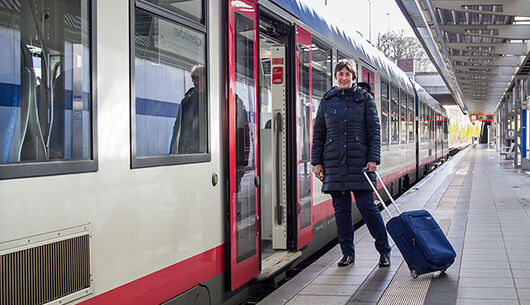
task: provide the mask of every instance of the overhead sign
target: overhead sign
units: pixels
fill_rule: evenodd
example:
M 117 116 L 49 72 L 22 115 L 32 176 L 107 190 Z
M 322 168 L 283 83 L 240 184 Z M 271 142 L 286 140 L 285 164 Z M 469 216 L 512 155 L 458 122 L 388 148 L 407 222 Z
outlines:
M 470 120 L 473 121 L 493 121 L 493 114 L 472 114 L 474 115 L 470 115 Z

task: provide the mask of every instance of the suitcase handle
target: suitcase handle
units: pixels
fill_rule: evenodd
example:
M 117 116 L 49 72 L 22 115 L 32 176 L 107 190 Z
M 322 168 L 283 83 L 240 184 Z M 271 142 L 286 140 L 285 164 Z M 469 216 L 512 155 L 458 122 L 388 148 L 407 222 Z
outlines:
M 389 210 L 387 206 L 381 197 L 375 186 L 373 184 L 367 173 L 368 169 L 369 168 L 365 167 L 362 170 L 363 173 L 370 185 L 380 201 L 390 218 L 392 218 L 392 215 Z M 374 172 L 378 180 L 379 180 L 383 188 L 388 196 L 392 202 L 398 213 L 400 214 L 402 213 L 391 195 L 387 189 L 383 181 L 379 175 L 375 170 Z

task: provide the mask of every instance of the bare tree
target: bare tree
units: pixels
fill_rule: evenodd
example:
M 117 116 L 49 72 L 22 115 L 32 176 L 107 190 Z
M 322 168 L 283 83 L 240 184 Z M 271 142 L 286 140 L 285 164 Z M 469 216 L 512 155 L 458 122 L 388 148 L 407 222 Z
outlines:
M 376 47 L 383 52 L 385 56 L 394 62 L 398 59 L 405 58 L 413 58 L 414 60 L 416 72 L 435 72 L 436 70 L 429 57 L 416 37 L 406 36 L 403 29 L 398 31 L 394 31 L 383 34 L 379 33 L 377 37 Z

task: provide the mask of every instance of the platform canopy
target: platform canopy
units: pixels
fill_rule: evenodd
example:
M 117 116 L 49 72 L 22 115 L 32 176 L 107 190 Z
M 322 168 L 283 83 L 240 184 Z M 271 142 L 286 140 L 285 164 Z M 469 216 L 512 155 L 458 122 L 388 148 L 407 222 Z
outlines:
M 396 0 L 402 11 L 450 90 L 457 104 L 462 108 L 467 107 L 470 113 L 492 113 L 505 94 L 511 92 L 517 77 L 528 78 L 530 67 L 530 0 L 522 0 Z

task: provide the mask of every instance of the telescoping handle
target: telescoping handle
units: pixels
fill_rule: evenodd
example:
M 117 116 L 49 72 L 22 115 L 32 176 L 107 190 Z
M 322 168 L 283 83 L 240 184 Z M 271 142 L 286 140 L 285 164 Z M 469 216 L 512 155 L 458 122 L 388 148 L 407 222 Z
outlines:
M 389 210 L 387 206 L 381 197 L 375 186 L 373 184 L 367 173 L 368 167 L 367 169 L 366 167 L 362 169 L 364 175 L 370 185 L 377 196 L 390 218 L 392 218 L 392 215 Z M 398 213 L 400 214 L 402 213 L 401 211 L 395 202 L 393 198 L 387 189 L 383 181 L 377 172 L 375 172 L 377 178 L 380 182 L 383 188 L 388 196 L 392 202 Z

